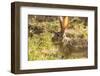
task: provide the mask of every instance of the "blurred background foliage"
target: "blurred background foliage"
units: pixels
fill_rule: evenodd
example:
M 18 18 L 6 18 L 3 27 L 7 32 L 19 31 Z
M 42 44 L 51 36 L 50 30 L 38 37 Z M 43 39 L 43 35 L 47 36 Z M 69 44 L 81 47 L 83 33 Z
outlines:
M 47 60 L 64 59 L 72 59 L 81 58 L 85 58 L 89 57 L 87 55 L 87 50 L 88 46 L 87 48 L 88 40 L 87 42 L 88 36 L 88 23 L 87 25 L 88 21 L 88 18 L 86 17 L 69 17 L 69 23 L 68 28 L 66 33 L 65 31 L 65 35 L 66 37 L 62 39 L 60 33 L 60 28 L 61 30 L 60 26 L 59 17 L 57 16 L 40 16 L 42 15 L 38 16 L 30 15 L 28 17 L 28 60 Z

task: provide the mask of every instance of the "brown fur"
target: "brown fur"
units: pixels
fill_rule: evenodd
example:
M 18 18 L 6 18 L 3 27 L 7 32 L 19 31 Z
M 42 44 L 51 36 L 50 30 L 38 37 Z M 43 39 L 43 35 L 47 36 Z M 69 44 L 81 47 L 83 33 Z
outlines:
M 69 23 L 69 19 L 68 16 L 60 16 L 59 20 L 60 20 L 61 32 L 64 33 L 65 29 L 67 29 Z

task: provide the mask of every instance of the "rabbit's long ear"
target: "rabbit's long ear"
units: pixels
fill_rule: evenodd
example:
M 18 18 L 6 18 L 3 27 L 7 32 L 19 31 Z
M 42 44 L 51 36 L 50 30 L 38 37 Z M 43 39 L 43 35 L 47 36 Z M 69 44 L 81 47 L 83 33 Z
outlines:
M 59 18 L 61 30 L 62 33 L 63 29 L 62 31 L 63 26 L 63 17 L 61 15 Z
M 63 23 L 63 17 L 61 15 L 59 18 L 61 23 Z
M 67 28 L 67 27 L 69 23 L 69 17 L 67 16 L 65 16 L 63 20 L 63 28 Z

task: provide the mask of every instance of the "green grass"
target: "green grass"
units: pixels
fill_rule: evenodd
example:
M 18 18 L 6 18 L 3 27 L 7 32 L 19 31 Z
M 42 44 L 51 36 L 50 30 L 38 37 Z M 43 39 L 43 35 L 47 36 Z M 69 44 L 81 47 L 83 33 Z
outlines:
M 56 46 L 54 41 L 52 41 L 52 40 L 54 33 L 52 32 L 59 32 L 60 28 L 60 25 L 59 20 L 55 20 L 48 22 L 50 21 L 44 21 L 40 22 L 35 20 L 34 18 L 33 20 L 33 24 L 30 26 L 34 29 L 29 29 L 29 31 L 32 30 L 33 32 L 31 33 L 29 32 L 28 41 L 28 59 L 29 61 L 34 60 L 49 60 L 64 59 L 72 59 L 83 58 L 87 58 L 87 50 L 83 51 L 84 52 L 80 51 L 82 52 L 78 51 L 76 53 L 74 47 L 67 47 L 69 46 L 63 47 L 61 50 L 61 45 L 64 43 L 60 44 L 56 44 Z M 71 32 L 66 34 L 69 38 L 73 40 L 73 39 L 77 39 L 76 40 L 80 38 L 83 39 L 83 40 L 88 38 L 87 29 L 87 25 L 83 24 L 87 22 L 85 22 L 81 20 L 80 22 L 78 21 L 74 22 L 74 21 L 69 24 L 70 25 L 69 28 L 70 29 L 72 30 L 68 32 Z M 56 39 L 55 41 L 58 42 L 63 42 L 61 41 Z M 62 51 L 62 49 L 66 49 L 68 51 Z M 38 28 L 34 30 L 35 27 L 36 27 Z M 38 33 L 36 32 L 41 31 Z M 32 34 L 32 36 L 29 35 Z M 81 46 L 83 46 L 82 44 Z

